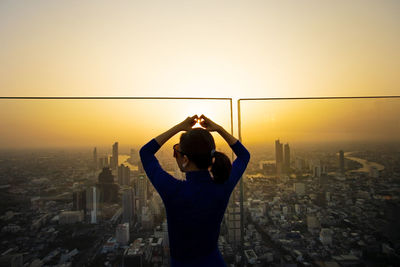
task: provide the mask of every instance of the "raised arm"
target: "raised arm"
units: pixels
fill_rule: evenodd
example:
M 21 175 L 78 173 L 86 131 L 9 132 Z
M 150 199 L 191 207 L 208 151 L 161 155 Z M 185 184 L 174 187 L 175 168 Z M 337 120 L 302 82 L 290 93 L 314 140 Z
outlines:
M 166 142 L 173 136 L 181 131 L 187 131 L 191 129 L 192 129 L 193 125 L 197 123 L 198 117 L 199 116 L 195 115 L 191 117 L 188 117 L 183 121 L 174 126 L 165 132 L 156 137 L 155 139 L 160 146 L 161 146 Z
M 199 119 L 200 119 L 200 125 L 210 132 L 215 131 L 219 133 L 230 146 L 236 143 L 238 140 L 228 132 L 221 126 L 214 122 L 210 119 L 203 115 L 201 115 Z
M 172 194 L 176 187 L 180 182 L 173 177 L 164 170 L 161 167 L 155 155 L 155 154 L 165 142 L 177 133 L 183 131 L 190 129 L 194 125 L 197 120 L 197 115 L 193 116 L 194 117 L 189 117 L 182 122 L 174 126 L 170 129 L 156 137 L 151 140 L 141 148 L 139 154 L 145 171 L 148 177 L 162 198 L 165 200 L 167 196 Z

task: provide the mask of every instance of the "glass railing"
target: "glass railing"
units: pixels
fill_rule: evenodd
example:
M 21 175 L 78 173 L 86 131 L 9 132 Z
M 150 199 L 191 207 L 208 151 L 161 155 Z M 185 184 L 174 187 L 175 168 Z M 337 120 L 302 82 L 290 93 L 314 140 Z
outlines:
M 6 265 L 13 262 L 19 266 L 56 266 L 63 264 L 77 266 L 168 266 L 170 261 L 166 216 L 162 200 L 146 176 L 139 158 L 139 150 L 144 144 L 189 116 L 205 114 L 232 132 L 232 101 L 228 99 L 121 98 L 83 98 L 79 99 L 67 98 L 23 98 L 19 99 L 0 99 L 1 130 L 0 135 L 0 219 L 1 226 L 0 261 Z M 173 156 L 173 145 L 179 142 L 180 133 L 168 141 L 157 153 L 161 166 L 178 179 L 185 179 Z M 222 151 L 231 156 L 231 150 L 219 135 L 213 133 L 218 151 Z
M 166 216 L 162 200 L 147 178 L 140 163 L 138 151 L 145 143 L 190 115 L 205 114 L 231 132 L 238 132 L 240 138 L 251 154 L 251 160 L 243 177 L 233 193 L 222 223 L 218 246 L 228 266 L 279 266 L 286 263 L 291 266 L 340 265 L 395 266 L 399 260 L 400 168 L 400 97 L 372 98 L 244 99 L 238 100 L 237 113 L 233 117 L 232 99 L 156 98 L 68 98 L 0 98 L 0 114 L 2 121 L 0 136 L 0 234 L 0 261 L 28 266 L 32 264 L 54 266 L 63 264 L 75 266 L 169 266 L 170 258 Z M 161 166 L 178 179 L 184 179 L 173 157 L 173 144 L 180 142 L 177 134 L 156 153 Z M 232 156 L 231 150 L 219 135 L 213 133 L 218 150 Z M 233 121 L 238 117 L 238 127 L 233 127 Z
M 279 100 L 265 99 L 240 100 L 240 131 L 243 142 L 251 152 L 252 157 L 244 177 L 244 215 L 247 220 L 244 225 L 244 248 L 246 261 L 256 263 L 262 266 L 277 266 L 281 264 L 291 264 L 301 266 L 327 266 L 332 263 L 338 266 L 394 266 L 399 262 L 400 234 L 400 144 L 400 98 L 357 98 L 283 99 Z

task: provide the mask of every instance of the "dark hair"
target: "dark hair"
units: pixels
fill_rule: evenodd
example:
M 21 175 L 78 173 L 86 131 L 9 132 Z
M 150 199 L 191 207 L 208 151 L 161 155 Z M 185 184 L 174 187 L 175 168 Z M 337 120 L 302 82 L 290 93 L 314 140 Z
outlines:
M 223 153 L 215 151 L 215 143 L 213 138 L 211 134 L 207 130 L 200 128 L 194 128 L 185 133 L 182 134 L 180 138 L 180 148 L 183 153 L 200 169 L 208 169 L 211 165 L 211 172 L 214 178 L 214 183 L 224 183 L 229 177 L 231 171 L 232 165 L 228 157 Z M 212 162 L 214 157 L 214 163 Z

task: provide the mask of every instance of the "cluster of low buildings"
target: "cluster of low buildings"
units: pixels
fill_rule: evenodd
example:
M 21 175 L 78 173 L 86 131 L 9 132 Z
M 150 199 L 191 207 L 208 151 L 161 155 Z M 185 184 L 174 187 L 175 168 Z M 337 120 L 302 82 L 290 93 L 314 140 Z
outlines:
M 297 175 L 284 175 L 277 177 L 258 175 L 248 175 L 245 181 L 245 209 L 249 216 L 247 223 L 257 234 L 251 234 L 247 231 L 249 247 L 255 253 L 245 254 L 254 266 L 265 264 L 276 264 L 281 263 L 308 266 L 337 266 L 392 265 L 399 261 L 400 241 L 399 217 L 400 209 L 400 176 L 398 172 L 380 171 L 377 178 L 376 168 L 371 172 L 362 172 L 352 171 L 341 174 L 329 173 L 315 175 L 312 170 L 292 171 Z M 260 242 L 273 253 L 268 258 L 263 251 L 256 251 L 255 247 L 260 246 Z M 257 238 L 261 233 L 262 239 Z

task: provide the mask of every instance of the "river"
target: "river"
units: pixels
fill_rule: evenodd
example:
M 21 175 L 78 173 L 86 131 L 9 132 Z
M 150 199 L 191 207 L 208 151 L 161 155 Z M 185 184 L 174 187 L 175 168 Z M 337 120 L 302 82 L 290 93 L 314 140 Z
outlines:
M 137 165 L 133 165 L 131 164 L 127 161 L 130 157 L 130 155 L 119 154 L 118 157 L 118 163 L 119 165 L 124 164 L 124 165 L 129 167 L 131 171 L 138 170 L 138 166 Z M 112 155 L 108 155 L 109 158 Z
M 351 157 L 350 155 L 356 152 L 345 152 L 344 155 L 347 159 L 358 162 L 358 163 L 362 164 L 362 167 L 356 170 L 351 171 L 354 172 L 365 172 L 369 173 L 371 168 L 372 167 L 378 168 L 377 169 L 378 171 L 382 171 L 384 168 L 384 166 L 380 164 L 375 162 L 371 162 L 367 160 L 355 157 Z

